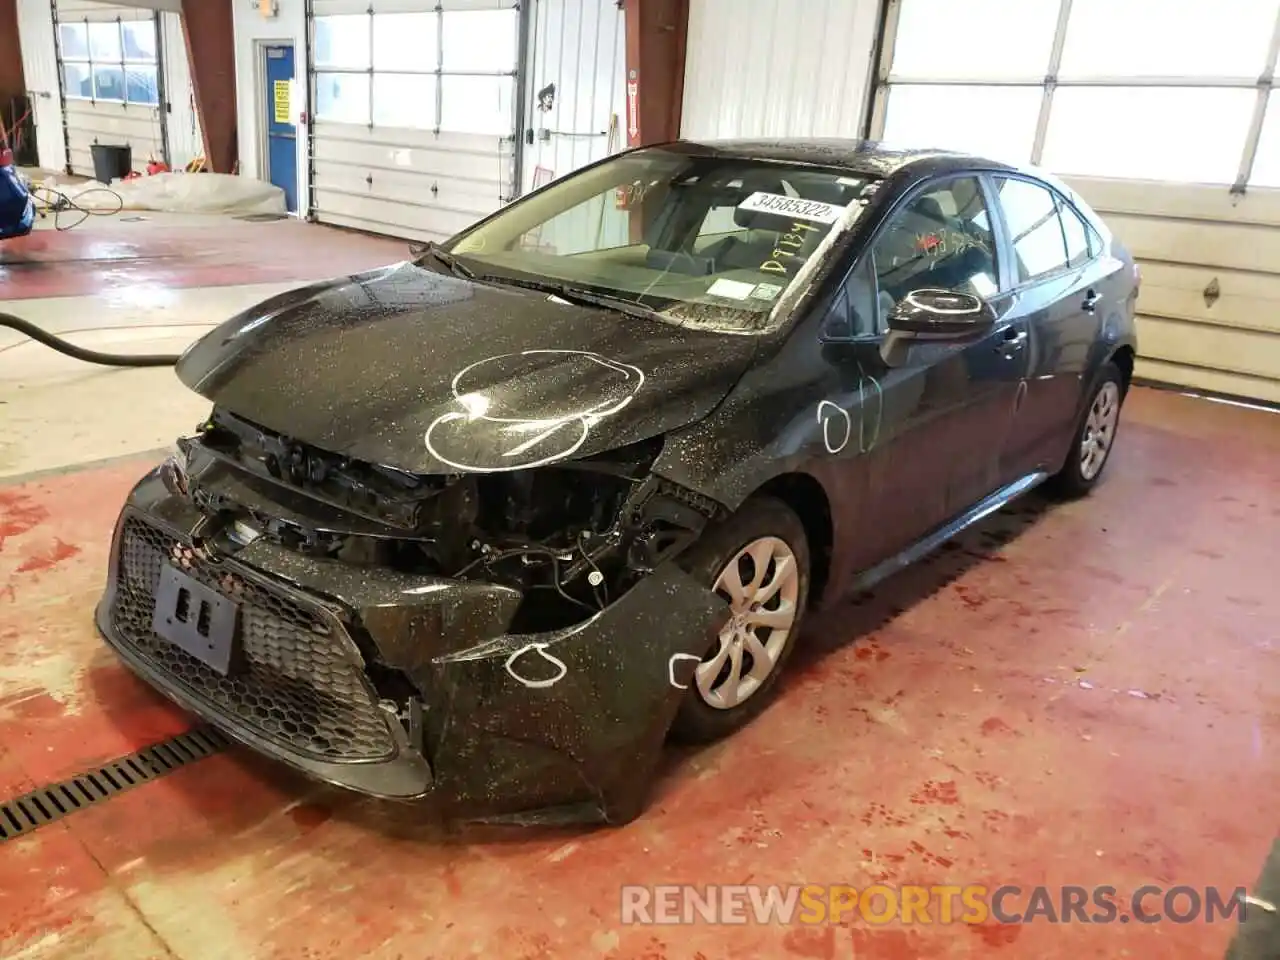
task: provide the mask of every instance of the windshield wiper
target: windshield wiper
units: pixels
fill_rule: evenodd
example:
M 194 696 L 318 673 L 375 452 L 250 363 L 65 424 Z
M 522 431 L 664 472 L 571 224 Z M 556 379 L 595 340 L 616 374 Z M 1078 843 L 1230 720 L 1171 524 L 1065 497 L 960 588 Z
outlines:
M 580 290 L 561 283 L 490 276 L 482 276 L 477 279 L 498 284 L 515 286 L 547 293 L 573 304 L 584 306 L 594 306 L 616 311 L 626 315 L 646 319 L 661 318 L 658 312 L 632 301 L 617 297 Z
M 475 279 L 474 272 L 462 264 L 452 255 L 441 249 L 437 243 L 430 242 L 422 252 L 423 255 L 430 256 L 445 266 L 456 275 L 471 280 Z

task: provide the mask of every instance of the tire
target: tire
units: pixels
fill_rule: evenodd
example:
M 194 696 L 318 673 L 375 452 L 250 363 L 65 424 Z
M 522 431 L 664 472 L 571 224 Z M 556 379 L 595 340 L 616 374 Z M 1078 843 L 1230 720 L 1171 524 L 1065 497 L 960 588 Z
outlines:
M 794 577 L 782 577 L 775 592 L 764 601 L 763 614 L 791 609 L 795 612 L 784 632 L 780 626 L 750 625 L 751 609 L 744 600 L 739 606 L 739 611 L 711 645 L 690 684 L 670 729 L 671 739 L 686 743 L 709 743 L 735 733 L 758 715 L 776 695 L 778 679 L 793 649 L 806 611 L 810 579 L 810 557 L 805 528 L 795 513 L 778 499 L 761 497 L 752 499 L 728 519 L 709 529 L 685 556 L 684 568 L 733 603 L 730 592 L 716 587 L 736 560 L 739 586 L 750 586 L 756 563 L 745 551 L 753 547 L 757 556 L 769 556 L 761 588 L 773 585 L 779 558 L 794 560 Z M 760 677 L 750 675 L 759 661 L 752 654 L 748 630 L 754 633 L 760 649 L 771 655 L 773 667 Z M 730 683 L 734 647 L 738 647 L 739 684 Z M 707 668 L 726 647 L 721 669 L 713 676 Z
M 1064 467 L 1051 478 L 1048 485 L 1052 492 L 1069 500 L 1088 495 L 1101 479 L 1114 448 L 1119 427 L 1120 414 L 1126 392 L 1122 372 L 1112 363 L 1108 362 L 1102 367 L 1080 415 Z M 1099 451 L 1095 437 L 1105 438 L 1105 446 Z

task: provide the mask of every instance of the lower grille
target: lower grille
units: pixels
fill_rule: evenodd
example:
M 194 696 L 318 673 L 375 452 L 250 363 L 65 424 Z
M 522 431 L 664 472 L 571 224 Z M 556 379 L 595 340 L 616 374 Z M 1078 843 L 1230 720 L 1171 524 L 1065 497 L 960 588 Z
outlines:
M 278 593 L 226 566 L 206 561 L 194 549 L 136 517 L 126 518 L 119 542 L 118 582 L 110 619 L 119 641 L 167 675 L 193 697 L 239 725 L 293 753 L 330 762 L 366 761 L 387 758 L 395 752 L 394 741 L 358 666 L 344 652 L 338 626 L 282 593 Z M 156 593 L 165 561 L 241 604 L 242 666 L 228 678 L 220 675 L 196 658 L 153 633 L 151 626 Z

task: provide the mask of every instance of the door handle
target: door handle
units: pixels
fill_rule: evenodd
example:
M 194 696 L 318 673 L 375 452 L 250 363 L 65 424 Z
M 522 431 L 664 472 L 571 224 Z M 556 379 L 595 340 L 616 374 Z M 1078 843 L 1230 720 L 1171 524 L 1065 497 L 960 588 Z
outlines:
M 1001 343 L 997 346 L 996 351 L 1010 358 L 1025 347 L 1028 337 L 1026 330 L 1017 330 L 1010 328 L 1005 330 Z
M 1081 305 L 1084 312 L 1093 313 L 1102 298 L 1095 290 L 1089 290 L 1086 295 L 1084 300 Z

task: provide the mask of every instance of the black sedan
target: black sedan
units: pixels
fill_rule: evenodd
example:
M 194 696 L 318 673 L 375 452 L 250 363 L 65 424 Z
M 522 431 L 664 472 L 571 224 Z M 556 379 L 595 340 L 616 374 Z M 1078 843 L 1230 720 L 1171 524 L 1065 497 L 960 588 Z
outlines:
M 231 319 L 190 347 L 177 367 L 181 380 L 213 404 L 208 420 L 132 490 L 115 530 L 109 581 L 97 613 L 98 628 L 124 661 L 160 690 L 244 743 L 315 777 L 378 797 L 433 801 L 448 815 L 484 820 L 629 820 L 639 813 L 665 741 L 723 738 L 768 704 L 808 610 L 867 587 L 1043 481 L 1074 497 L 1095 486 L 1112 449 L 1135 358 L 1134 308 L 1139 279 L 1132 257 L 1070 188 L 1045 174 L 946 152 L 899 152 L 868 142 L 681 142 L 624 152 L 543 187 L 407 262 L 285 293 Z

